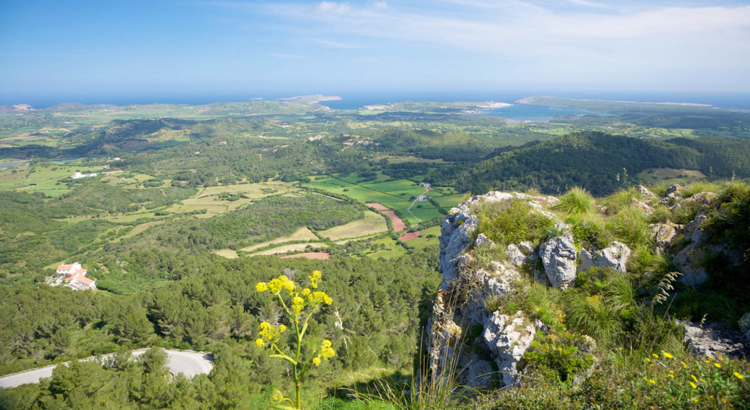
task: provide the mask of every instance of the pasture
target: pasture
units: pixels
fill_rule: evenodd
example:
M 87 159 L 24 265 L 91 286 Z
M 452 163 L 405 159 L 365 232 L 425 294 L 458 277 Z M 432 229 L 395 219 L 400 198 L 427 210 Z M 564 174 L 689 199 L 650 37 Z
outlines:
M 637 174 L 636 178 L 648 184 L 664 183 L 669 184 L 686 184 L 707 178 L 702 172 L 693 170 L 662 168 L 651 168 L 643 171 Z
M 277 238 L 273 240 L 253 245 L 240 249 L 242 251 L 247 252 L 251 252 L 257 249 L 260 249 L 272 245 L 295 241 L 303 241 L 318 240 L 319 238 L 312 232 L 306 227 L 302 227 L 289 236 Z
M 354 238 L 366 236 L 387 231 L 387 225 L 383 216 L 371 211 L 365 211 L 365 217 L 347 224 L 331 228 L 327 230 L 318 232 L 320 237 L 332 240 Z
M 415 182 L 403 179 L 356 184 L 356 177 L 349 176 L 342 178 L 319 178 L 304 185 L 314 188 L 349 197 L 363 203 L 379 203 L 392 210 L 398 211 L 409 227 L 421 221 L 429 220 L 443 215 L 436 206 L 428 201 L 418 202 L 411 208 L 411 214 L 407 211 L 412 204 L 411 198 L 424 194 L 429 198 L 435 199 L 439 204 L 442 198 L 445 203 L 454 206 L 453 202 L 460 197 L 452 188 L 440 187 L 435 188 L 426 193 L 424 188 Z

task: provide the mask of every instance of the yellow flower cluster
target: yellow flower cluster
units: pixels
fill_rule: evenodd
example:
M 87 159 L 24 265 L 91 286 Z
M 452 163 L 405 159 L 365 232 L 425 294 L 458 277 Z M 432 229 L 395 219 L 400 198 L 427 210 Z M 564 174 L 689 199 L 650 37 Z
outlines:
M 311 283 L 312 288 L 316 289 L 318 285 L 318 283 L 321 279 L 322 276 L 320 271 L 316 270 L 314 271 L 313 271 L 311 276 L 309 276 Z
M 256 291 L 261 292 L 269 291 L 274 294 L 278 294 L 284 289 L 291 293 L 294 291 L 295 287 L 294 281 L 289 280 L 286 276 L 282 275 L 275 279 L 274 279 L 267 283 L 261 282 L 256 285 Z
M 328 340 L 323 340 L 319 351 L 317 357 L 313 358 L 312 362 L 316 366 L 320 365 L 322 359 L 326 360 L 336 355 L 335 351 L 332 347 L 332 343 Z
M 260 325 L 261 330 L 258 334 L 262 337 L 256 340 L 255 343 L 259 348 L 263 348 L 267 344 L 275 344 L 281 338 L 281 334 L 285 332 L 287 328 L 285 325 L 281 324 L 275 329 L 269 322 L 262 322 Z

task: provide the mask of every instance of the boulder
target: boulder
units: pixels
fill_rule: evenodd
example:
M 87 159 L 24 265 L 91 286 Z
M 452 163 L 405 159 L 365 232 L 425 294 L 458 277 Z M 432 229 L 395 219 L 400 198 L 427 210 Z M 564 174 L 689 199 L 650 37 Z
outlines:
M 528 261 L 528 256 L 525 255 L 518 246 L 514 244 L 509 244 L 506 250 L 509 262 L 516 267 L 520 267 Z
M 594 249 L 590 250 L 584 249 L 581 250 L 581 259 L 577 271 L 580 272 L 585 272 L 594 267 L 611 268 L 621 273 L 625 273 L 627 264 L 631 251 L 628 246 L 616 241 L 610 245 L 603 249 Z
M 713 358 L 720 356 L 726 356 L 739 357 L 746 356 L 750 353 L 743 342 L 744 336 L 741 332 L 732 329 L 724 323 L 706 323 L 702 325 L 688 321 L 680 322 L 685 326 L 685 331 L 683 337 L 683 342 L 697 355 Z
M 677 184 L 669 186 L 665 192 L 665 196 L 672 196 L 677 195 L 682 196 L 681 192 L 683 189 L 682 185 Z
M 493 354 L 500 373 L 500 378 L 503 386 L 510 386 L 515 384 L 518 380 L 517 364 L 529 348 L 534 338 L 537 328 L 537 324 L 531 323 L 519 312 L 512 316 L 504 315 L 494 312 L 492 316 L 487 318 L 484 324 L 484 330 L 481 336 L 484 343 Z
M 553 237 L 540 246 L 539 256 L 542 260 L 546 276 L 552 286 L 565 289 L 572 285 L 575 279 L 577 253 L 572 238 L 564 237 Z

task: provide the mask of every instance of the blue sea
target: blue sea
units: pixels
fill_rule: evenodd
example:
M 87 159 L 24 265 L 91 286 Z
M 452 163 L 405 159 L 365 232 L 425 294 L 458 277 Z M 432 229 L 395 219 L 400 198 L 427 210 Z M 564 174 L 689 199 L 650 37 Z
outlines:
M 78 102 L 86 104 L 112 104 L 119 105 L 159 103 L 196 105 L 217 102 L 240 102 L 261 99 L 269 100 L 307 94 L 338 95 L 342 100 L 321 102 L 333 110 L 352 110 L 368 105 L 393 103 L 406 101 L 471 102 L 495 101 L 515 104 L 509 107 L 487 111 L 479 115 L 494 115 L 518 121 L 545 121 L 555 116 L 588 115 L 593 114 L 582 110 L 566 109 L 555 107 L 519 105 L 513 103 L 521 98 L 538 95 L 549 95 L 566 98 L 612 100 L 647 102 L 668 102 L 708 104 L 721 108 L 750 110 L 750 93 L 738 93 L 620 92 L 530 90 L 510 91 L 429 91 L 357 92 L 339 92 L 335 90 L 279 93 L 213 94 L 186 95 L 182 94 L 148 95 L 100 95 L 38 96 L 34 97 L 0 96 L 0 105 L 27 103 L 36 108 L 43 108 L 63 102 Z

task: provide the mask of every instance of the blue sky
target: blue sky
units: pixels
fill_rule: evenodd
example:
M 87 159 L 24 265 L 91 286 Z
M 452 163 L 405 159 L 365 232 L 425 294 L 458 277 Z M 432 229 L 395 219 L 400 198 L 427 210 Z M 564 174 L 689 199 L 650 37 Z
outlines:
M 390 91 L 545 90 L 623 91 L 750 92 L 750 4 L 736 1 L 477 0 L 379 1 L 163 1 L 73 1 L 1 0 L 0 5 L 0 95 L 17 99 L 44 95 L 66 97 L 94 95 L 184 95 L 232 93 L 249 95 Z

